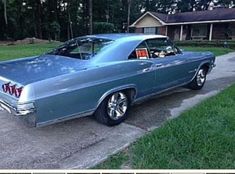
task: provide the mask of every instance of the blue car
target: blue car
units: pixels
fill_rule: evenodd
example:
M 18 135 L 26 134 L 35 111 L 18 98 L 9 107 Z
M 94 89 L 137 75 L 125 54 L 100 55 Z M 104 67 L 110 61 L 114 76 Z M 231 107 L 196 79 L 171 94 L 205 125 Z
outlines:
M 185 52 L 176 47 L 166 36 L 156 35 L 132 34 L 102 34 L 79 37 L 69 41 L 50 52 L 43 55 L 2 62 L 0 64 L 0 107 L 13 114 L 21 118 L 34 126 L 41 126 L 75 118 L 92 115 L 101 123 L 111 126 L 116 125 L 122 122 L 127 118 L 130 107 L 137 102 L 152 96 L 177 87 L 184 86 L 196 90 L 200 90 L 203 86 L 206 80 L 206 76 L 215 65 L 215 56 L 209 52 Z

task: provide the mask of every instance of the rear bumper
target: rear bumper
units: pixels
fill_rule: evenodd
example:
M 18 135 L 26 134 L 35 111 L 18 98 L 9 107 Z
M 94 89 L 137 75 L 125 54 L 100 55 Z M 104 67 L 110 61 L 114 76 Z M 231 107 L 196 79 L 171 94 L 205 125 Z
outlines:
M 19 109 L 2 100 L 0 100 L 0 107 L 5 110 L 9 113 L 18 117 L 21 119 L 25 120 L 30 126 L 36 126 L 36 111 L 35 107 L 31 107 L 25 108 L 21 107 L 25 105 L 18 105 L 22 108 L 21 109 Z

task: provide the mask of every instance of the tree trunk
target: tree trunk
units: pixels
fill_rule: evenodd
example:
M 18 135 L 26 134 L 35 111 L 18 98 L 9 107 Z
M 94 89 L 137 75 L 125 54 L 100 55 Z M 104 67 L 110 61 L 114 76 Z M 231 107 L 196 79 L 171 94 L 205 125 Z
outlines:
M 68 22 L 68 30 L 67 28 L 68 35 L 68 39 L 69 39 L 73 38 L 73 34 L 72 23 L 70 13 L 70 1 L 69 0 L 67 1 L 68 5 L 67 8 Z
M 130 25 L 130 16 L 131 4 L 131 0 L 127 0 L 128 5 L 128 9 L 127 20 L 127 33 L 131 32 L 130 31 L 129 27 Z
M 4 5 L 4 14 L 5 24 L 7 25 L 8 24 L 7 13 L 7 1 L 6 0 L 2 0 Z
M 89 0 L 89 34 L 93 34 L 93 7 L 92 0 Z
M 36 5 L 35 16 L 37 20 L 36 19 L 37 33 L 37 37 L 41 39 L 42 39 L 42 11 L 41 0 L 36 0 Z

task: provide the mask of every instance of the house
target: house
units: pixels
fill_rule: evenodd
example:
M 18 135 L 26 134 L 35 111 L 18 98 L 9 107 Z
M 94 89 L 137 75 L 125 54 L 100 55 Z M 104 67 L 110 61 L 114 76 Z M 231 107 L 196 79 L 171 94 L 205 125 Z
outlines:
M 169 36 L 172 40 L 211 40 L 224 40 L 226 39 L 235 40 L 235 8 L 216 8 L 212 10 L 188 12 L 172 14 L 165 14 L 154 12 L 147 12 L 134 22 L 130 27 L 134 27 L 136 33 L 159 34 L 165 35 Z

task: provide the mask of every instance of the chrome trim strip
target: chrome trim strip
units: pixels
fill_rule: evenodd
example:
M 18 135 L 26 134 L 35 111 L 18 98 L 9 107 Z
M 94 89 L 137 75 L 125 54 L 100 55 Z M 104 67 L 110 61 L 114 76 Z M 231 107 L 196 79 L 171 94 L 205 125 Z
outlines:
M 190 82 L 195 78 L 201 67 L 205 64 L 209 63 L 209 67 L 210 65 L 209 69 L 211 69 L 211 62 L 207 60 L 208 61 L 205 61 L 201 62 L 201 63 L 198 67 L 196 72 L 193 77 L 190 81 Z
M 128 84 L 130 85 L 125 85 L 121 86 L 111 89 L 103 94 L 99 100 L 98 101 L 96 108 L 97 109 L 104 99 L 109 95 L 115 92 L 122 90 L 131 89 L 129 88 L 134 88 L 136 93 L 135 98 L 137 94 L 137 89 L 136 85 L 132 84 Z

